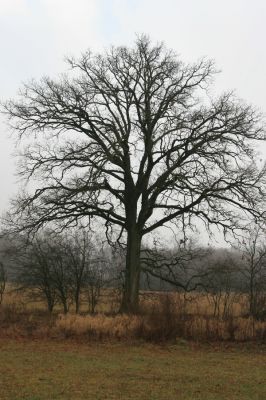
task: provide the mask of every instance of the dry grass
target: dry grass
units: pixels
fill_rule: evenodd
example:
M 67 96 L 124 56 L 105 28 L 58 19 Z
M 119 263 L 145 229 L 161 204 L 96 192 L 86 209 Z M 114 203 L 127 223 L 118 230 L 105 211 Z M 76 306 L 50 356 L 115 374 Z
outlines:
M 3 306 L 12 306 L 14 305 L 22 307 L 26 311 L 33 312 L 45 312 L 47 309 L 46 305 L 40 294 L 37 290 L 31 289 L 21 289 L 13 285 L 7 285 L 3 300 Z M 117 313 L 119 309 L 120 301 L 119 291 L 112 289 L 104 289 L 102 292 L 100 301 L 95 310 L 99 313 Z M 83 313 L 88 313 L 89 307 L 85 296 L 81 295 L 80 312 Z M 57 302 L 54 307 L 54 313 L 57 314 L 62 312 L 62 306 Z M 75 308 L 75 304 L 71 304 L 69 312 L 74 312 Z
M 141 308 L 143 312 L 149 312 L 155 308 L 160 310 L 164 304 L 166 296 L 175 312 L 192 315 L 196 315 L 213 316 L 214 312 L 214 307 L 210 298 L 204 293 L 195 292 L 189 293 L 167 292 L 144 292 L 141 297 Z M 248 312 L 248 307 L 247 300 L 245 295 L 236 296 L 232 293 L 230 301 L 230 313 L 235 317 L 246 315 Z M 222 296 L 220 300 L 220 307 L 222 308 L 225 296 Z
M 143 319 L 139 316 L 118 315 L 114 316 L 107 316 L 103 314 L 99 314 L 94 316 L 68 315 L 59 315 L 58 319 L 56 320 L 55 327 L 58 331 L 63 332 L 66 336 L 87 335 L 98 339 L 105 338 L 129 339 L 136 338 L 143 324 Z
M 266 342 L 266 322 L 255 321 L 250 318 L 240 318 L 224 321 L 216 319 L 199 317 L 191 317 L 180 321 L 178 317 L 172 316 L 170 321 L 161 316 L 157 319 L 149 316 L 137 316 L 119 315 L 111 317 L 100 314 L 95 316 L 65 315 L 59 316 L 55 324 L 55 330 L 62 333 L 67 337 L 77 337 L 84 336 L 97 339 L 143 339 L 149 341 L 161 342 L 168 340 L 175 341 L 181 338 L 199 341 L 255 341 Z
M 140 293 L 140 306 L 143 313 L 148 313 L 155 308 L 158 310 L 162 306 L 162 302 L 166 297 L 171 300 L 171 303 L 176 310 L 180 313 L 199 315 L 204 315 L 213 316 L 213 305 L 207 295 L 197 292 L 186 294 L 188 293 L 168 292 L 146 292 L 148 291 Z M 3 304 L 8 305 L 16 304 L 24 307 L 24 309 L 31 311 L 45 311 L 46 307 L 44 301 L 40 297 L 37 291 L 31 290 L 18 290 L 15 286 L 8 285 L 4 297 Z M 104 289 L 102 291 L 100 300 L 96 307 L 96 313 L 104 313 L 113 314 L 118 312 L 120 303 L 120 292 L 112 289 Z M 245 295 L 241 295 L 232 302 L 231 313 L 235 317 L 247 314 L 248 310 L 247 300 Z M 81 299 L 80 313 L 88 313 L 88 305 L 85 296 L 82 294 Z M 60 304 L 56 304 L 54 310 L 56 314 L 62 312 L 62 308 Z M 70 312 L 74 312 L 74 305 L 70 305 Z M 223 297 L 220 301 L 223 303 Z
M 132 316 L 122 315 L 115 313 L 119 304 L 117 295 L 110 291 L 106 291 L 98 308 L 98 313 L 93 316 L 86 313 L 84 303 L 82 309 L 82 315 L 76 315 L 72 312 L 66 315 L 59 314 L 59 306 L 52 315 L 47 314 L 43 302 L 29 302 L 27 293 L 10 291 L 0 309 L 0 315 L 1 337 L 35 337 L 39 338 L 60 337 L 88 338 L 96 340 L 114 339 L 119 340 L 142 340 L 157 342 L 170 341 L 174 342 L 180 338 L 196 341 L 253 341 L 266 342 L 266 321 L 257 321 L 252 318 L 244 317 L 246 313 L 245 299 L 243 298 L 232 306 L 230 315 L 225 319 L 213 317 L 213 310 L 206 296 L 198 293 L 187 295 L 176 293 L 144 293 L 141 297 L 141 314 Z

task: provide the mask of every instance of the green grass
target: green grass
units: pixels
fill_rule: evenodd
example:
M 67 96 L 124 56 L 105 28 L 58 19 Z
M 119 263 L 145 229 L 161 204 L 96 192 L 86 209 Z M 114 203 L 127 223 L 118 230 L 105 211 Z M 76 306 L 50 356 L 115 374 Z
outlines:
M 223 400 L 243 399 L 252 400 L 266 400 L 266 353 L 257 349 L 216 349 L 207 346 L 194 349 L 184 343 L 179 345 L 166 347 L 144 344 L 139 345 L 119 344 L 81 344 L 65 341 L 60 342 L 52 341 L 18 341 L 0 339 L 0 400 L 7 400 L 58 400 L 82 400 L 86 399 L 107 400 L 118 399 L 125 400 L 169 400 L 173 399 L 194 400 Z

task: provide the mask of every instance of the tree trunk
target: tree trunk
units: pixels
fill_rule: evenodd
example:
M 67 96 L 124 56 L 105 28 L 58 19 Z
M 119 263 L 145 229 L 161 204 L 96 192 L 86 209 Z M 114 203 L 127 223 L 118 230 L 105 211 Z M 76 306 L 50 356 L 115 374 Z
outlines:
M 63 311 L 65 315 L 66 314 L 68 313 L 68 306 L 67 297 L 63 294 L 62 293 L 60 297 L 61 299 L 61 303 L 63 307 Z
M 43 292 L 46 298 L 47 308 L 48 312 L 51 313 L 52 313 L 54 307 L 55 299 L 55 298 L 52 292 L 48 289 L 49 290 L 45 289 L 44 288 Z
M 139 295 L 140 273 L 140 257 L 141 241 L 141 237 L 135 225 L 128 231 L 127 244 L 126 264 L 125 277 L 125 283 L 122 301 L 120 311 L 128 313 L 137 313 L 139 306 Z
M 47 298 L 47 304 L 48 312 L 51 313 L 52 313 L 54 305 L 54 302 L 52 298 L 48 297 Z

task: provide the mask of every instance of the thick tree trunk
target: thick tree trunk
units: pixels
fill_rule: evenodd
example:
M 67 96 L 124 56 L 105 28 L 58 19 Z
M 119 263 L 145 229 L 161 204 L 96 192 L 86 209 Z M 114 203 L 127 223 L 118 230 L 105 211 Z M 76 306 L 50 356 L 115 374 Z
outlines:
M 141 236 L 135 226 L 128 231 L 127 245 L 126 264 L 125 279 L 125 283 L 122 301 L 121 306 L 121 312 L 132 313 L 137 313 L 139 306 L 139 295 L 140 273 L 140 258 L 141 240 Z

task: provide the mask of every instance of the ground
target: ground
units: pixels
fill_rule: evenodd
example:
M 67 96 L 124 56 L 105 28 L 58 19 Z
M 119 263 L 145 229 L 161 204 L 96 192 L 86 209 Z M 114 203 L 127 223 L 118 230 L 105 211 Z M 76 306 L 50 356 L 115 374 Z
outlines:
M 204 345 L 196 346 L 183 341 L 175 345 L 167 345 L 163 346 L 147 344 L 111 343 L 79 343 L 71 341 L 41 340 L 32 341 L 28 340 L 0 339 L 0 400 L 82 400 L 86 399 L 105 400 L 119 399 L 124 400 L 169 400 L 173 399 L 192 400 L 239 400 L 243 399 L 252 400 L 266 400 L 266 354 L 265 347 L 248 348 L 243 346 L 216 347 Z

